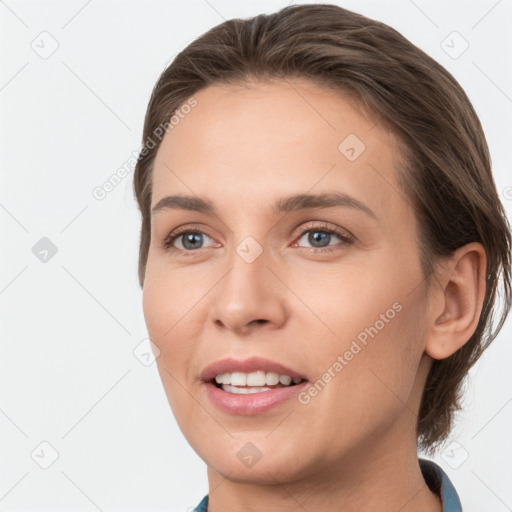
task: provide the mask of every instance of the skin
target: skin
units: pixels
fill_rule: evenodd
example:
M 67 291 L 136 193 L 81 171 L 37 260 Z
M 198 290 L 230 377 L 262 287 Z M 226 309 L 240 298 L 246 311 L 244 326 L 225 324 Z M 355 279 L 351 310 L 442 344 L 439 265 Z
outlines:
M 468 244 L 438 266 L 438 276 L 428 293 L 419 262 L 417 220 L 398 183 L 395 169 L 400 156 L 397 141 L 389 130 L 366 115 L 346 96 L 299 79 L 232 86 L 210 86 L 195 95 L 198 105 L 164 137 L 154 163 L 152 207 L 169 194 L 198 195 L 213 202 L 218 215 L 174 209 L 161 210 L 152 216 L 151 241 L 143 291 L 143 310 L 150 338 L 160 351 L 157 363 L 165 392 L 182 433 L 208 467 L 210 511 L 372 510 L 441 512 L 440 499 L 427 488 L 417 461 L 415 430 L 421 394 L 433 358 L 448 357 L 467 341 L 477 325 L 484 294 L 485 252 L 479 244 Z M 349 347 L 353 340 L 397 302 L 403 307 L 307 405 L 293 399 L 263 414 L 243 417 L 218 410 L 207 398 L 199 374 L 209 363 L 229 356 L 242 359 L 257 355 L 285 364 L 316 382 Z M 375 218 L 356 208 L 344 206 L 275 213 L 272 204 L 288 194 L 334 192 L 346 193 L 372 209 Z M 162 241 L 180 226 L 205 233 L 195 249 L 184 249 L 184 236 L 176 239 L 174 252 L 162 248 Z M 354 161 L 349 161 L 337 147 L 352 132 L 367 146 Z M 235 250 L 250 235 L 264 250 L 251 264 L 247 263 Z M 352 236 L 352 244 L 332 235 L 323 248 L 307 237 L 328 227 Z M 263 454 L 251 468 L 241 463 L 236 453 L 249 441 Z

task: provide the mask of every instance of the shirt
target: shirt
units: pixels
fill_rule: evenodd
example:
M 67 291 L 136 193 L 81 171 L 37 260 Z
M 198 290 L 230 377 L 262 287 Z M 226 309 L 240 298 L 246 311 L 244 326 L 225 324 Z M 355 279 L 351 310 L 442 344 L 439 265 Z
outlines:
M 462 512 L 462 506 L 456 491 L 448 476 L 441 467 L 432 461 L 425 459 L 419 459 L 420 466 L 424 479 L 431 491 L 439 495 L 441 499 L 443 507 L 443 512 Z M 192 512 L 206 512 L 208 503 L 208 494 L 207 494 Z

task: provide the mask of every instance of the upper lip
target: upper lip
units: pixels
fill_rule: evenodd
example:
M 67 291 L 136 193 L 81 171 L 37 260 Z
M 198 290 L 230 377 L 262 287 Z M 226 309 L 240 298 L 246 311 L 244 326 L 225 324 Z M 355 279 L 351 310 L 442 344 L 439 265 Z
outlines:
M 209 365 L 201 372 L 200 377 L 203 381 L 208 382 L 220 374 L 238 372 L 248 373 L 256 371 L 274 372 L 280 375 L 287 375 L 293 378 L 299 377 L 305 379 L 303 375 L 292 369 L 274 361 L 268 359 L 257 357 L 252 357 L 242 360 L 231 358 L 226 358 L 215 362 Z

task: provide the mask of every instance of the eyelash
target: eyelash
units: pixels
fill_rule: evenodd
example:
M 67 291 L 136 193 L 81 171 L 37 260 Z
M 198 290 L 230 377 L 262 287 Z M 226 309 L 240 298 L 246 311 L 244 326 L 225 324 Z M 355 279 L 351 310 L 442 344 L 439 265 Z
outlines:
M 213 239 L 209 234 L 193 227 L 187 226 L 189 227 L 180 228 L 170 233 L 162 243 L 162 248 L 172 253 L 178 251 L 188 254 L 192 254 L 201 249 L 190 250 L 182 249 L 174 247 L 173 244 L 182 234 L 204 234 Z M 353 237 L 346 232 L 335 228 L 330 228 L 326 225 L 320 226 L 312 226 L 311 224 L 303 227 L 296 238 L 297 241 L 301 239 L 305 233 L 312 232 L 320 232 L 338 236 L 344 245 L 349 245 L 353 243 Z M 314 253 L 325 253 L 341 249 L 334 246 L 326 246 L 325 248 L 303 247 L 302 248 Z

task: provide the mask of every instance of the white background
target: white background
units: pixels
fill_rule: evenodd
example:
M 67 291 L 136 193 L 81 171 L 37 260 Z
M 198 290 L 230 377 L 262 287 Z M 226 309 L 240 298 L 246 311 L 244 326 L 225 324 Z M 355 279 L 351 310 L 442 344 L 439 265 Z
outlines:
M 207 491 L 206 466 L 187 444 L 170 411 L 154 364 L 145 367 L 132 352 L 146 337 L 137 272 L 139 216 L 132 192 L 132 173 L 100 202 L 91 195 L 140 148 L 144 114 L 153 84 L 174 55 L 193 39 L 225 19 L 272 12 L 288 4 L 284 1 L 237 2 L 224 0 L 168 1 L 38 1 L 0 0 L 0 221 L 2 232 L 0 275 L 1 337 L 0 378 L 0 511 L 184 511 L 195 506 Z M 490 147 L 497 186 L 509 213 L 512 206 L 510 135 L 512 131 L 512 1 L 358 1 L 337 1 L 341 5 L 391 25 L 449 69 L 466 90 L 481 119 Z M 474 370 L 466 394 L 465 409 L 449 442 L 455 442 L 435 458 L 452 479 L 467 511 L 512 509 L 512 442 L 509 434 L 512 423 L 511 327 L 509 322 Z M 45 236 L 57 247 L 57 253 L 44 264 L 31 250 Z M 464 42 L 449 35 L 456 30 L 470 45 L 457 59 L 447 54 L 441 43 L 445 40 L 458 50 Z M 51 462 L 52 449 L 40 442 L 49 442 L 59 457 L 47 470 L 38 465 Z M 33 48 L 43 53 L 58 44 L 56 52 L 44 59 Z

